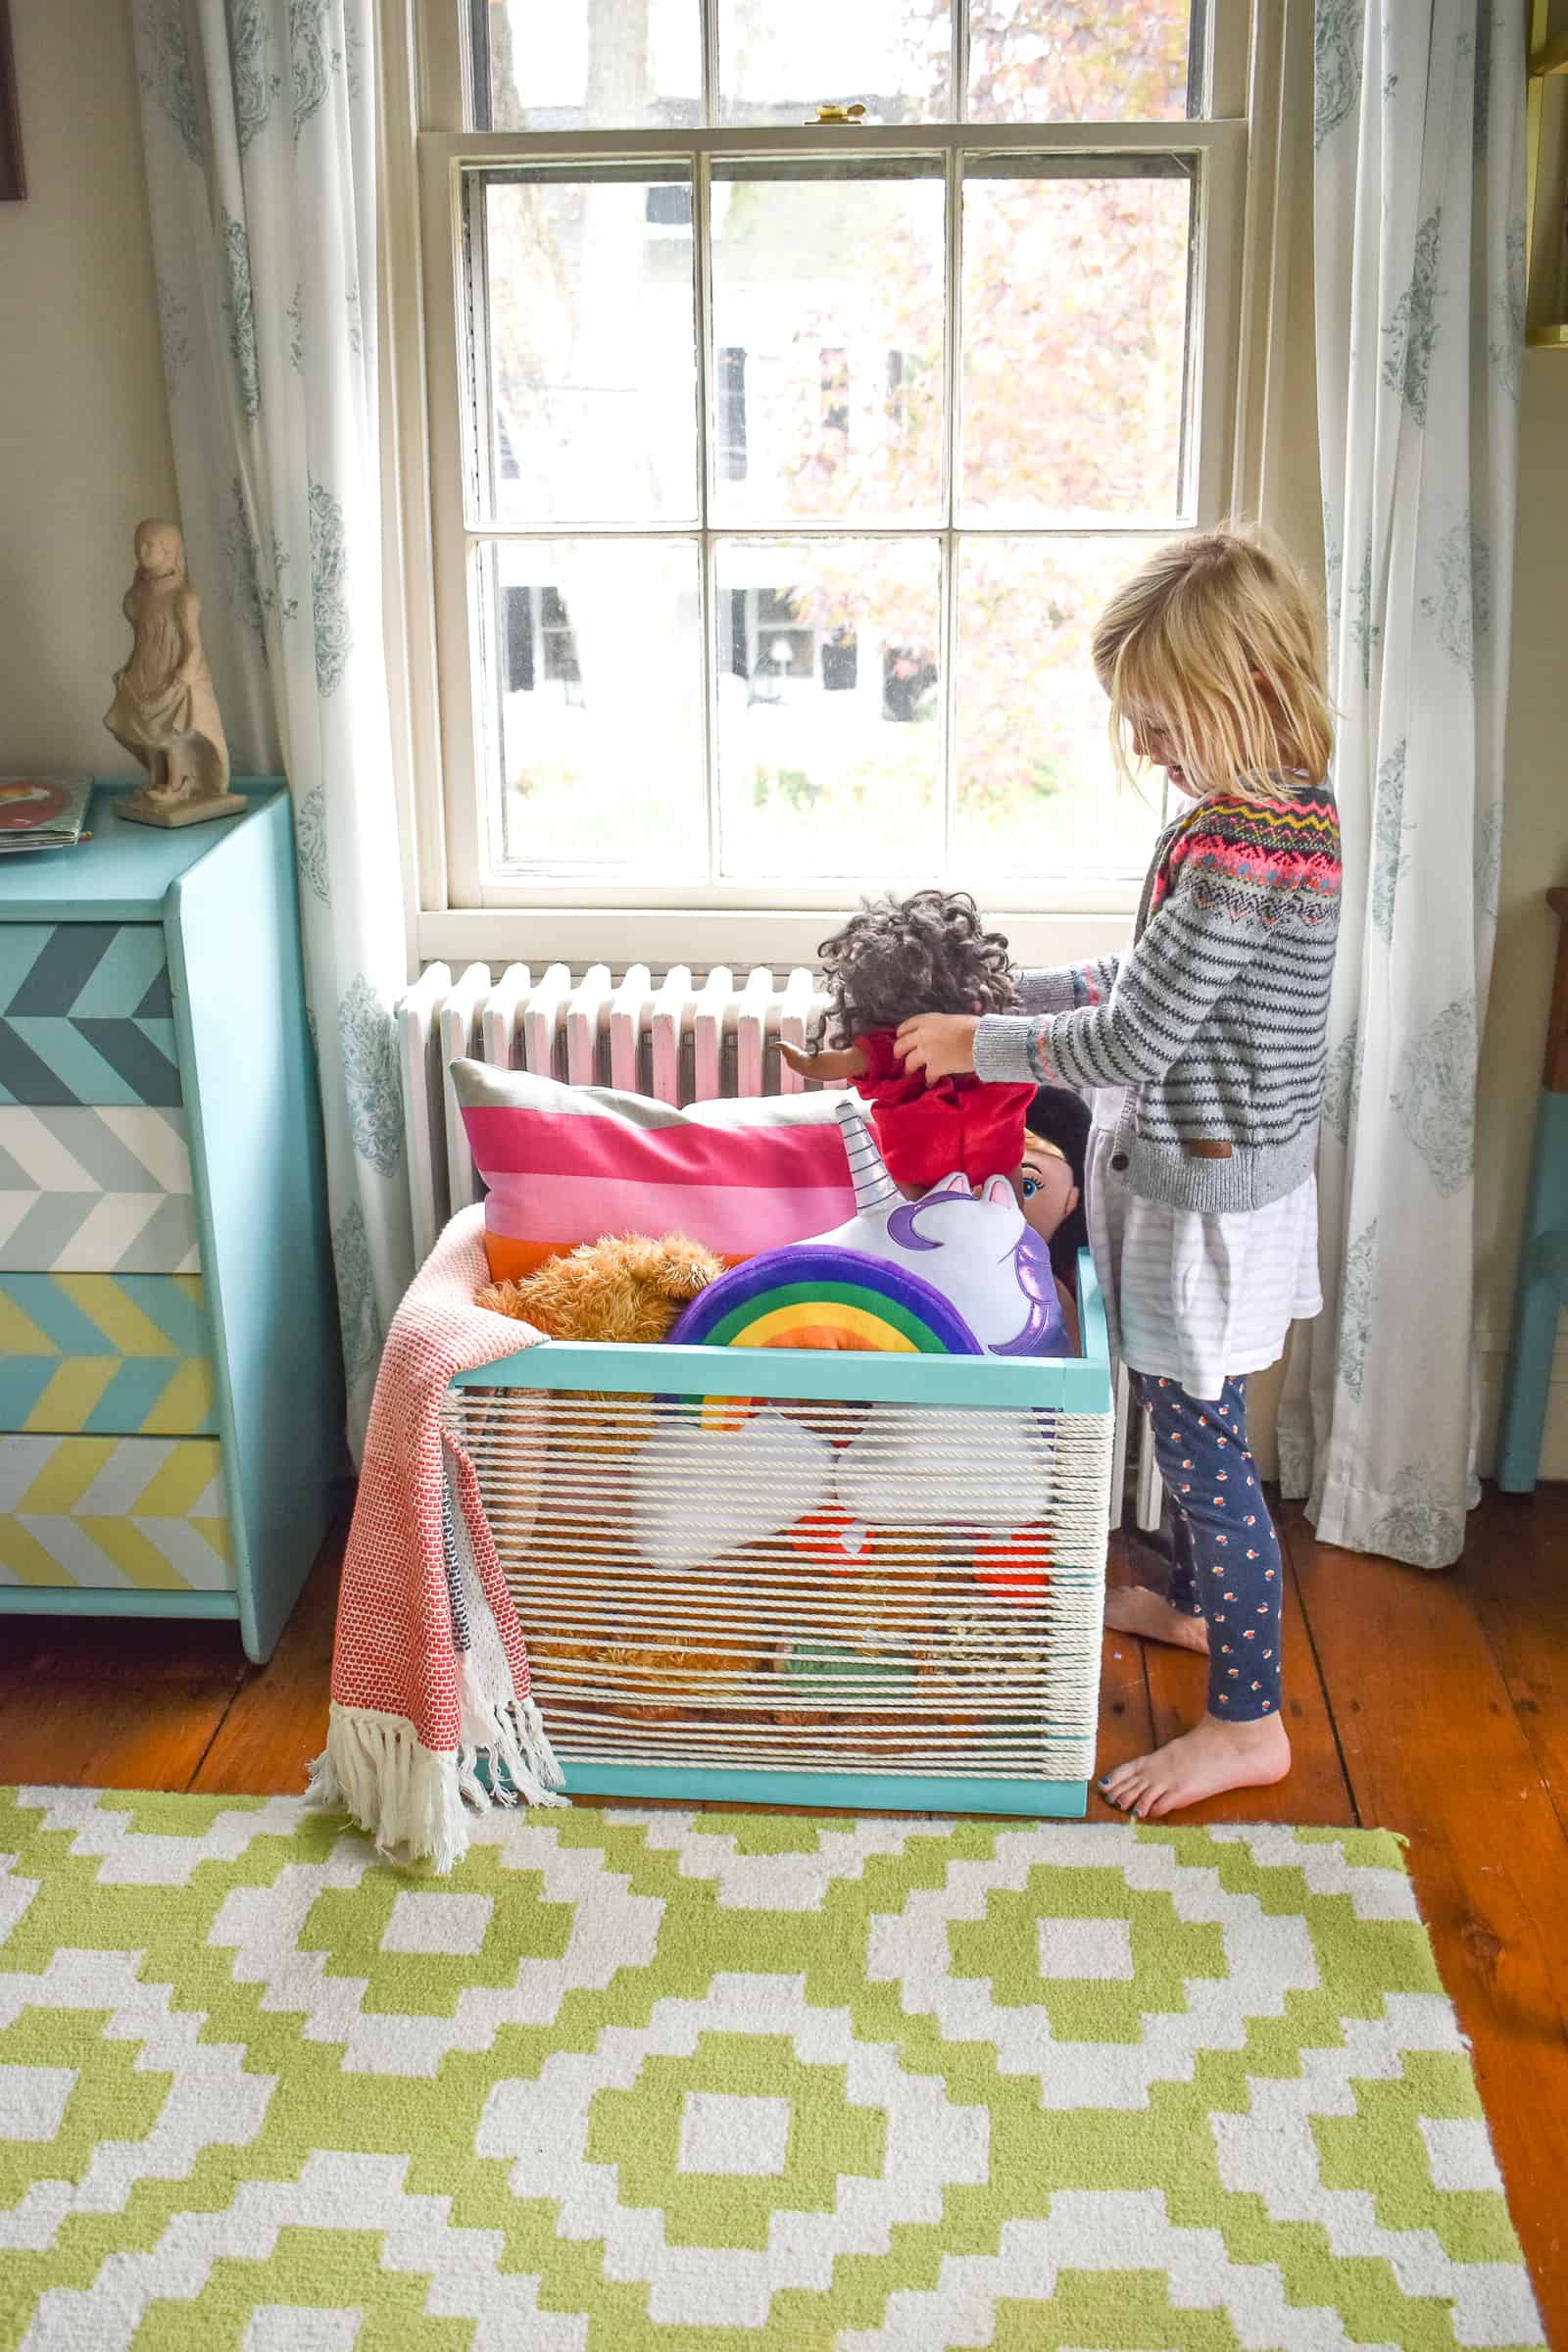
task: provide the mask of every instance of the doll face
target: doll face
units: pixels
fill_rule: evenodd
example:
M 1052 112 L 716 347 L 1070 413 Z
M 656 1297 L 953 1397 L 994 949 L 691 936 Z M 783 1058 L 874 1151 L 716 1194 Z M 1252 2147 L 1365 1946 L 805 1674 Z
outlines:
M 1032 1135 L 1025 1135 L 1025 1156 L 1010 1180 L 1028 1226 L 1048 1244 L 1078 1203 L 1079 1192 L 1069 1164 L 1054 1148 Z

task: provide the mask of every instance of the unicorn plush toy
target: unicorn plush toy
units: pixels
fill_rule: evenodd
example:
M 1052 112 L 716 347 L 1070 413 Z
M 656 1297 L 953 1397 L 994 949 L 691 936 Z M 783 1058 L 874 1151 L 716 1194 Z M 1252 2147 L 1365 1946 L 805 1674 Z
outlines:
M 953 1173 L 912 1202 L 899 1192 L 861 1111 L 846 1102 L 837 1107 L 857 1201 L 856 1215 L 831 1231 L 746 1261 L 713 1280 L 687 1307 L 668 1335 L 671 1342 L 708 1346 L 868 1349 L 1015 1357 L 1071 1354 L 1046 1242 L 1030 1228 L 1006 1178 L 993 1178 L 975 1196 L 961 1173 Z M 770 1404 L 745 1414 L 738 1430 L 711 1433 L 713 1444 L 747 1444 L 747 1522 L 718 1538 L 729 1550 L 818 1510 L 827 1494 L 862 1537 L 867 1526 L 922 1527 L 960 1521 L 966 1529 L 1014 1529 L 1039 1519 L 1047 1506 L 1051 1457 L 1034 1411 L 995 1412 L 987 1416 L 992 1479 L 980 1494 L 962 1444 L 945 1422 L 934 1430 L 876 1408 L 840 1450 Z M 714 1556 L 715 1528 L 701 1520 L 694 1531 L 683 1489 L 667 1472 L 680 1466 L 683 1441 L 662 1432 L 634 1457 L 632 1523 L 643 1555 L 659 1567 L 693 1567 Z
M 906 1200 L 890 1175 L 865 1116 L 848 1100 L 836 1107 L 858 1205 L 854 1217 L 829 1231 L 748 1261 L 707 1287 L 670 1332 L 671 1341 L 699 1344 L 883 1348 L 1006 1356 L 1070 1353 L 1047 1244 L 1029 1227 L 1009 1182 L 998 1175 L 973 1194 L 962 1173 L 954 1172 L 914 1201 Z

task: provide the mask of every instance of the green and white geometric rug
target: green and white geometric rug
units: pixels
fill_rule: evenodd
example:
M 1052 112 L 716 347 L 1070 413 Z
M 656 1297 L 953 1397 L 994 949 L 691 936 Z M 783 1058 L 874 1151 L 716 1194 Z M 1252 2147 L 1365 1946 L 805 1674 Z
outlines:
M 386 1867 L 362 1837 L 289 1799 L 206 1798 L 0 1790 L 0 2347 L 70 2352 L 1181 2352 L 1540 2346 L 1543 2337 L 1465 2055 L 1393 1838 L 1350 1832 L 858 1822 L 579 1810 L 477 1818 L 467 1858 L 447 1880 Z

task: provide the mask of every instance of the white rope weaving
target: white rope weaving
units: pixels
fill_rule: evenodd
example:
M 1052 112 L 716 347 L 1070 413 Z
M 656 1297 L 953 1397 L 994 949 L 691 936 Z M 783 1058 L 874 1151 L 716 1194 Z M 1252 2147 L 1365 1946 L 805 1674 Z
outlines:
M 1112 1416 L 914 1405 L 608 1396 L 486 1388 L 452 1393 L 446 1418 L 474 1464 L 496 1544 L 528 1642 L 536 1695 L 562 1759 L 583 1762 L 1073 1782 L 1090 1776 L 1096 1735 Z M 760 1416 L 779 1416 L 809 1436 L 808 1458 L 828 1466 L 822 1490 L 804 1511 L 749 1441 Z M 656 1565 L 637 1530 L 666 1529 L 685 1565 Z M 846 1509 L 842 1493 L 877 1498 L 875 1511 Z

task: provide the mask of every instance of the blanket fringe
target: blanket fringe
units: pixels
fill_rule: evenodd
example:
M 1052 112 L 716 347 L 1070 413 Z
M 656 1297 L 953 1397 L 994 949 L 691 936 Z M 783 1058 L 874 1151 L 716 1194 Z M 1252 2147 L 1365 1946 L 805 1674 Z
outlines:
M 324 1809 L 345 1811 L 373 1838 L 379 1852 L 411 1860 L 428 1856 L 438 1873 L 448 1873 L 466 1848 L 468 1838 L 456 1757 L 424 1748 L 407 1718 L 370 1709 L 332 1704 L 326 1748 L 312 1766 L 306 1801 Z
M 485 1731 L 483 1740 L 448 1753 L 424 1748 L 407 1718 L 368 1708 L 331 1705 L 326 1748 L 311 1765 L 307 1802 L 321 1809 L 347 1812 L 388 1857 L 411 1860 L 428 1857 L 437 1873 L 445 1876 L 466 1853 L 469 1840 L 466 1810 L 518 1801 L 553 1807 L 568 1801 L 557 1793 L 563 1779 L 533 1703 L 514 1702 L 469 1718 L 473 1729 Z M 480 1754 L 489 1757 L 489 1788 L 477 1772 Z
M 455 1667 L 460 1715 L 460 1747 L 480 1752 L 487 1747 L 497 1729 L 497 1701 L 485 1690 L 471 1647 L 456 1652 Z
M 476 1773 L 479 1756 L 490 1757 L 491 1802 L 511 1805 L 520 1796 L 528 1805 L 555 1805 L 566 1801 L 555 1793 L 563 1787 L 564 1777 L 549 1743 L 538 1709 L 531 1700 L 493 1696 L 485 1688 L 472 1651 L 458 1652 L 456 1664 L 460 1711 L 460 1761 L 465 1769 Z
M 561 1793 L 564 1777 L 550 1745 L 539 1711 L 533 1701 L 513 1701 L 498 1710 L 496 1718 L 497 1736 L 491 1753 L 505 1768 L 516 1790 L 526 1803 L 536 1806 L 561 1806 L 570 1801 Z

